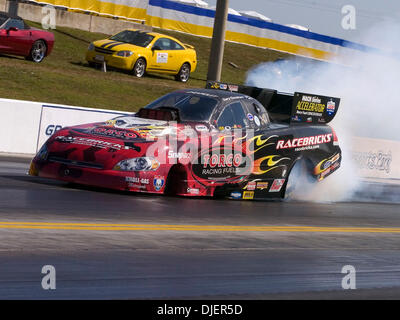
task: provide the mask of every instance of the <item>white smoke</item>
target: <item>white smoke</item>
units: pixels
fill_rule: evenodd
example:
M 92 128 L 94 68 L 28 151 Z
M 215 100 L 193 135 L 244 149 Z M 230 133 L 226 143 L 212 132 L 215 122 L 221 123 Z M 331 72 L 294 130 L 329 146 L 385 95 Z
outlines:
M 313 186 L 313 191 L 303 189 L 294 196 L 295 199 L 325 201 L 337 201 L 350 200 L 355 192 L 360 191 L 362 186 L 354 168 L 351 152 L 352 148 L 351 141 L 351 136 L 359 136 L 382 139 L 399 140 L 398 132 L 400 116 L 399 108 L 400 92 L 398 84 L 400 80 L 400 54 L 396 55 L 400 48 L 400 26 L 396 26 L 391 23 L 386 23 L 373 27 L 360 42 L 365 43 L 372 43 L 374 48 L 383 49 L 386 53 L 377 53 L 373 50 L 366 52 L 361 52 L 349 49 L 347 54 L 330 63 L 315 61 L 308 59 L 296 58 L 260 64 L 248 72 L 246 84 L 259 87 L 272 88 L 284 92 L 302 92 L 341 97 L 341 103 L 336 117 L 330 124 L 336 131 L 343 154 L 343 159 L 341 168 L 325 180 Z

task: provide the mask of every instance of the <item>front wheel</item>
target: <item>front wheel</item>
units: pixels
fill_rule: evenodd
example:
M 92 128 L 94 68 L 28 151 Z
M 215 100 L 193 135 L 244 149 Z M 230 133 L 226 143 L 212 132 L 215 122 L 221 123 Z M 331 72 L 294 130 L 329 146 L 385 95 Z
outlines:
M 174 165 L 170 170 L 170 171 L 167 178 L 166 185 L 164 190 L 164 194 L 169 195 L 181 195 L 187 193 L 187 174 L 185 168 L 181 165 Z
M 136 77 L 141 78 L 145 74 L 146 68 L 146 63 L 145 59 L 141 58 L 138 58 L 133 68 L 133 73 Z
M 184 63 L 180 69 L 180 70 L 176 76 L 175 77 L 175 78 L 177 81 L 186 82 L 189 80 L 190 74 L 190 66 L 188 63 Z
M 30 53 L 28 57 L 26 57 L 27 59 L 37 63 L 40 63 L 45 57 L 47 52 L 47 48 L 46 43 L 42 40 L 36 40 L 32 46 Z

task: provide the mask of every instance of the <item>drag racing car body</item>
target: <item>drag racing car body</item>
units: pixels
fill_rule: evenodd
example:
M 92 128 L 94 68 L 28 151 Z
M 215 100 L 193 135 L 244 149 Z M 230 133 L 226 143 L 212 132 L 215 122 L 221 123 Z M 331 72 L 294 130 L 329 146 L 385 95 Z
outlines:
M 53 134 L 41 148 L 31 163 L 30 174 L 81 184 L 129 191 L 186 196 L 222 196 L 237 199 L 263 199 L 284 197 L 289 177 L 296 164 L 301 163 L 306 173 L 316 181 L 324 179 L 340 167 L 341 153 L 335 132 L 327 123 L 333 119 L 339 106 L 338 98 L 301 93 L 283 94 L 274 90 L 215 83 L 208 83 L 208 89 L 189 89 L 172 92 L 154 101 L 134 114 L 115 118 L 105 122 L 66 127 Z

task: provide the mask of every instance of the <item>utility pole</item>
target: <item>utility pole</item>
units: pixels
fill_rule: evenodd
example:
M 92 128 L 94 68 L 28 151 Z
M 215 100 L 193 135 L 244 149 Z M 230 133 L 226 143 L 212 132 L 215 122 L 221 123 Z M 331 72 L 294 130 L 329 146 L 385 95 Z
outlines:
M 8 12 L 10 16 L 17 16 L 18 14 L 18 0 L 8 0 Z
M 228 7 L 229 0 L 217 0 L 216 10 L 214 22 L 213 35 L 209 60 L 208 72 L 207 76 L 207 80 L 211 80 L 220 81 L 222 68 L 224 50 L 224 46 L 226 26 L 228 11 L 229 5 Z

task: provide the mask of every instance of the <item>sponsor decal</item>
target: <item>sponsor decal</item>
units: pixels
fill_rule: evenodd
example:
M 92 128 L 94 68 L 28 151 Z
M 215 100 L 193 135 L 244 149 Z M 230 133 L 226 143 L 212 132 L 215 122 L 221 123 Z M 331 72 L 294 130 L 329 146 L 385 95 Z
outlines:
M 234 199 L 240 199 L 242 197 L 242 193 L 240 192 L 233 192 L 229 195 Z
M 54 139 L 60 142 L 67 143 L 72 143 L 76 144 L 90 146 L 105 149 L 109 148 L 118 150 L 125 149 L 129 149 L 129 147 L 120 144 L 94 139 L 82 137 L 66 136 L 58 136 Z
M 333 115 L 335 111 L 335 107 L 336 109 L 335 105 L 336 105 L 334 101 L 332 101 L 332 98 L 331 100 L 327 102 L 327 106 L 326 110 L 328 114 L 329 115 Z
M 316 122 L 321 123 L 325 123 L 330 121 L 334 115 L 339 105 L 340 99 L 338 98 L 323 96 L 318 96 L 310 94 L 296 92 L 294 96 L 293 105 L 293 109 L 292 111 L 293 115 L 305 116 L 304 120 L 307 116 L 307 122 L 313 123 Z M 292 121 L 299 121 L 292 116 Z
M 267 182 L 257 182 L 257 186 L 256 184 L 257 189 L 264 190 L 264 189 L 268 189 L 269 183 Z
M 94 134 L 110 137 L 131 139 L 137 138 L 137 136 L 134 132 L 126 130 L 120 130 L 111 128 L 107 128 L 99 127 L 92 130 L 91 133 Z
M 228 88 L 227 84 L 225 84 L 221 83 L 220 85 L 220 89 L 225 90 Z
M 199 194 L 199 189 L 193 188 L 187 188 L 187 193 L 197 195 Z
M 232 129 L 232 127 L 230 126 L 221 126 L 217 128 L 219 129 L 218 130 L 222 132 L 229 131 L 233 130 Z M 235 125 L 234 124 L 233 129 L 240 129 L 243 128 L 239 125 Z
M 370 170 L 383 171 L 389 174 L 391 171 L 392 156 L 392 152 L 390 150 L 387 152 L 380 151 L 376 152 L 353 152 L 353 158 L 360 169 L 366 169 Z
M 314 115 L 310 113 L 317 113 L 321 115 L 325 109 L 325 104 L 321 102 L 321 101 L 320 97 L 303 95 L 300 101 L 298 101 L 296 106 L 296 110 L 306 112 L 308 112 L 303 114 L 310 115 Z
M 195 129 L 200 132 L 208 131 L 208 130 L 207 126 L 203 125 L 197 125 L 196 124 Z
M 325 159 L 320 162 L 315 168 L 314 170 L 314 174 L 317 175 L 326 170 L 334 164 L 337 163 L 337 165 L 339 165 L 338 161 L 340 158 L 340 153 L 336 154 L 329 159 Z
M 192 156 L 191 155 L 190 153 L 182 152 L 175 152 L 171 150 L 168 153 L 168 158 L 171 159 L 188 159 Z
M 163 52 L 159 52 L 157 53 L 156 62 L 159 63 L 168 63 L 168 53 Z
M 229 90 L 235 92 L 237 92 L 239 88 L 237 85 L 228 85 Z
M 337 168 L 338 166 L 339 168 L 340 163 L 336 162 L 333 164 L 332 164 L 330 168 L 332 169 L 330 170 L 333 170 Z
M 45 131 L 45 133 L 47 136 L 51 136 L 54 133 L 62 128 L 62 126 L 60 125 L 55 125 L 49 124 L 51 125 L 48 125 Z
M 259 120 L 258 116 L 255 115 L 254 117 L 254 121 L 257 126 L 260 126 L 261 125 L 260 118 Z
M 270 188 L 269 192 L 279 192 L 284 184 L 285 183 L 285 179 L 274 179 L 274 180 Z
M 149 179 L 145 178 L 135 177 L 126 176 L 128 177 L 125 177 L 125 181 L 127 182 L 136 183 L 147 185 L 149 184 Z
M 228 146 L 227 148 L 223 147 L 216 147 L 210 150 L 206 150 L 195 159 L 193 165 L 192 164 L 193 174 L 197 177 L 209 180 L 228 179 L 237 178 L 250 170 L 252 161 L 251 158 L 241 151 L 234 151 Z
M 322 180 L 327 176 L 334 172 L 339 166 L 340 165 L 339 162 L 336 162 L 333 164 L 320 174 L 319 178 L 317 179 L 320 181 Z
M 243 194 L 243 199 L 253 199 L 254 197 L 254 191 L 244 191 Z
M 144 185 L 136 184 L 132 183 L 128 183 L 128 187 L 138 189 L 146 189 L 146 186 Z
M 254 181 L 250 181 L 252 182 L 248 182 L 244 189 L 250 191 L 252 191 L 256 189 L 256 182 Z
M 178 140 L 184 140 L 189 137 L 197 137 L 197 135 L 194 129 L 190 126 L 185 126 L 183 129 L 179 130 L 178 135 Z M 171 134 L 174 134 L 173 130 L 171 130 Z
M 165 121 L 149 119 L 140 118 L 131 116 L 123 116 L 111 120 L 107 120 L 105 123 L 106 125 L 118 128 L 127 129 L 133 128 L 133 129 L 137 130 L 141 128 L 143 128 L 147 130 L 157 128 L 161 129 L 166 128 L 167 122 Z
M 331 162 L 332 163 L 333 163 L 339 160 L 340 156 L 339 152 L 337 155 L 336 153 L 336 155 L 332 157 Z
M 229 101 L 234 100 L 245 99 L 245 97 L 244 97 L 240 95 L 241 96 L 233 96 L 221 99 L 224 101 Z
M 204 154 L 203 157 L 202 161 L 203 165 L 204 168 L 211 167 L 209 168 L 222 167 L 239 167 L 242 162 L 243 157 L 241 153 L 232 154 L 232 153 L 227 155 L 223 154 L 212 154 L 211 156 L 208 154 Z
M 321 173 L 318 179 L 318 181 L 320 181 L 324 179 L 327 175 L 331 173 L 331 171 L 329 167 L 328 169 Z
M 215 82 L 212 82 L 211 86 L 210 84 L 210 88 L 215 89 L 219 89 L 220 87 L 219 83 Z
M 208 93 L 199 91 L 195 92 L 196 91 L 188 91 L 186 92 L 192 94 L 197 95 L 201 95 L 209 97 L 218 98 L 218 96 L 213 94 Z
M 294 121 L 301 122 L 302 121 L 301 117 L 297 116 L 299 115 L 295 115 L 291 118 L 293 122 Z
M 332 141 L 332 135 L 331 133 L 329 134 L 325 134 L 314 136 L 308 137 L 296 138 L 288 140 L 278 140 L 277 143 L 276 149 L 285 149 L 292 148 L 305 147 L 322 144 L 329 143 Z
M 249 120 L 249 121 L 253 121 L 254 119 L 253 115 L 249 113 L 248 112 L 247 117 Z
M 323 165 L 323 169 L 326 169 L 331 166 L 332 162 L 329 160 L 327 160 Z
M 163 188 L 165 180 L 164 176 L 155 176 L 153 180 L 153 184 L 154 188 L 156 191 L 159 191 Z

